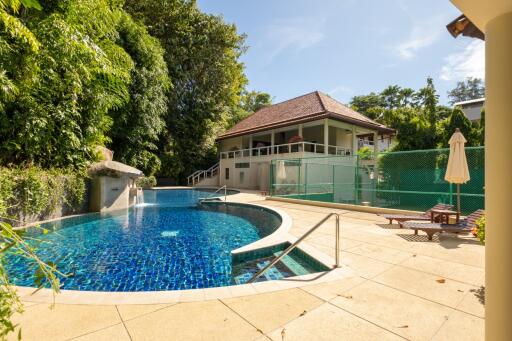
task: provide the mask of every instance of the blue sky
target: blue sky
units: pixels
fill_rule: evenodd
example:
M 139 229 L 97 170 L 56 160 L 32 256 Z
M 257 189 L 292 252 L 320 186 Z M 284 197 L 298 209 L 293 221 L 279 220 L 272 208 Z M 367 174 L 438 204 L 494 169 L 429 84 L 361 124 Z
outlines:
M 260 0 L 256 1 L 240 0 L 198 0 L 199 7 L 205 12 L 223 16 L 225 21 L 236 24 L 239 32 L 247 35 L 248 52 L 241 58 L 245 65 L 250 89 L 268 92 L 273 96 L 274 103 L 316 90 L 322 91 L 345 103 L 353 96 L 381 90 L 388 85 L 395 84 L 406 87 L 418 88 L 424 85 L 427 76 L 433 77 L 443 104 L 447 102 L 446 92 L 458 82 L 468 76 L 484 78 L 484 42 L 464 37 L 453 39 L 444 26 L 461 13 L 447 0 Z

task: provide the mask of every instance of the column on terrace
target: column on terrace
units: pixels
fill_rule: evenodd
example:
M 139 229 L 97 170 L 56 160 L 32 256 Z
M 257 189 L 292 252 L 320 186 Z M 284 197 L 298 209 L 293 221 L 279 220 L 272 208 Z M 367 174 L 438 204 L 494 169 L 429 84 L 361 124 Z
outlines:
M 357 135 L 356 126 L 353 125 L 352 128 L 352 154 L 353 156 L 357 155 L 358 150 L 358 146 Z
M 378 141 L 379 136 L 378 132 L 374 132 L 373 134 L 374 150 L 374 154 L 376 157 L 379 152 L 378 143 Z
M 512 11 L 496 17 L 488 22 L 485 28 L 486 50 L 486 73 L 485 162 L 485 192 L 486 228 L 485 263 L 486 268 L 485 303 L 485 326 L 486 340 L 512 340 L 512 324 L 509 319 L 512 314 L 512 292 L 511 288 L 512 274 L 512 232 L 510 228 L 512 224 L 510 195 L 512 187 L 512 178 L 509 173 L 512 168 L 512 140 L 509 135 L 512 124 Z
M 248 152 L 249 158 L 252 158 L 253 150 L 252 152 L 253 144 L 253 136 L 251 133 L 249 136 L 249 144 L 248 148 L 249 150 Z
M 271 154 L 275 154 L 273 153 L 275 152 L 273 147 L 275 143 L 275 133 L 273 129 L 271 131 Z
M 324 154 L 328 155 L 329 134 L 329 130 L 328 119 L 324 119 Z
M 300 136 L 304 141 L 303 136 L 303 124 L 298 124 L 298 136 Z M 304 152 L 305 151 L 305 147 L 303 143 L 302 146 L 300 146 L 298 150 L 301 152 Z

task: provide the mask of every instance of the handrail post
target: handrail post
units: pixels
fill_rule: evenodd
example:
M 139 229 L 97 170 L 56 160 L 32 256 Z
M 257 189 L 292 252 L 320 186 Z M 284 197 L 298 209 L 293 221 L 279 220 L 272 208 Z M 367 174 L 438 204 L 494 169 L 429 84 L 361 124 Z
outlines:
M 251 283 L 253 282 L 281 260 L 285 256 L 295 249 L 299 244 L 324 223 L 332 216 L 336 216 L 336 230 L 335 253 L 336 251 L 335 260 L 335 268 L 339 268 L 339 214 L 335 213 L 330 213 L 311 228 L 299 238 L 291 245 L 284 250 L 280 255 L 276 257 L 268 264 L 249 279 L 247 283 Z
M 225 203 L 227 199 L 227 185 L 223 185 L 223 186 L 219 188 L 209 195 L 208 197 L 200 199 L 198 202 L 201 203 L 206 200 L 207 200 L 214 195 L 223 189 L 224 189 L 224 193 L 225 201 L 224 199 Z
M 340 239 L 339 241 L 340 235 L 340 220 L 339 215 L 336 215 L 335 227 L 336 231 L 335 233 L 336 237 L 335 244 L 335 266 L 336 268 L 340 267 L 339 261 L 340 243 Z

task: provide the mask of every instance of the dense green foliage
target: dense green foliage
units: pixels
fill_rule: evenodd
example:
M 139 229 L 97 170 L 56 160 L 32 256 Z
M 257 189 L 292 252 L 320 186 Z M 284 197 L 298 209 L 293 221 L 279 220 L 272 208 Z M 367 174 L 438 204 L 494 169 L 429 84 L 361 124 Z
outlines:
M 396 137 L 398 143 L 393 149 L 397 151 L 440 148 L 448 146 L 448 140 L 456 128 L 460 128 L 468 141 L 467 146 L 481 145 L 483 141 L 483 120 L 479 124 L 471 123 L 459 108 L 450 108 L 438 104 L 438 97 L 432 79 L 428 77 L 426 86 L 418 90 L 396 86 L 390 86 L 379 93 L 372 93 L 365 95 L 353 97 L 350 103 L 352 108 L 398 131 Z
M 136 185 L 139 187 L 141 187 L 147 189 L 151 188 L 157 185 L 157 182 L 155 177 L 153 176 L 149 176 L 147 177 L 142 177 L 137 179 L 136 181 Z
M 0 116 L 0 133 L 4 138 L 0 144 L 0 159 L 3 164 L 36 164 L 46 168 L 52 167 L 83 167 L 88 160 L 94 159 L 94 146 L 108 141 L 105 133 L 111 125 L 111 119 L 108 115 L 108 111 L 125 103 L 129 99 L 125 84 L 130 80 L 128 70 L 132 64 L 128 56 L 111 42 L 115 33 L 112 27 L 115 17 L 114 13 L 104 1 L 68 1 L 52 8 L 52 3 L 45 4 L 41 12 L 24 11 L 20 19 L 24 21 L 39 43 L 37 51 L 19 47 L 18 43 L 0 35 L 4 48 L 0 50 L 0 68 L 16 90 L 2 102 Z
M 211 165 L 216 156 L 214 138 L 219 133 L 270 102 L 270 95 L 244 89 L 247 82 L 239 56 L 246 51 L 245 36 L 238 34 L 235 25 L 227 24 L 221 17 L 201 13 L 194 0 L 127 0 L 54 0 L 38 3 L 33 0 L 9 1 L 0 1 L 0 23 L 5 27 L 0 32 L 0 136 L 0 165 L 35 165 L 46 169 L 51 167 L 82 169 L 99 157 L 96 146 L 107 146 L 113 150 L 115 159 L 141 169 L 147 175 L 159 174 L 181 180 L 193 170 Z
M 40 3 L 35 0 L 0 0 L 0 151 L 0 217 L 18 219 L 33 215 L 43 216 L 61 205 L 75 206 L 83 197 L 85 169 L 100 157 L 97 146 L 106 146 L 114 150 L 114 158 L 144 171 L 150 184 L 154 184 L 154 174 L 167 175 L 180 180 L 197 168 L 209 166 L 216 156 L 214 140 L 217 133 L 235 123 L 250 112 L 270 103 L 270 95 L 245 91 L 247 81 L 239 57 L 246 49 L 243 35 L 238 34 L 235 26 L 225 23 L 221 17 L 203 14 L 192 0 L 141 1 L 107 0 L 48 0 Z M 12 313 L 18 310 L 15 293 L 10 291 L 5 271 L 0 267 L 1 292 L 0 307 L 0 338 L 13 329 L 9 319 Z M 2 222 L 1 248 L 8 244 L 12 250 L 24 242 L 8 233 L 10 226 Z M 49 275 L 51 266 L 39 263 L 43 275 Z
M 132 15 L 147 24 L 149 33 L 158 38 L 165 51 L 164 56 L 173 85 L 173 90 L 168 92 L 168 109 L 165 117 L 166 129 L 159 143 L 162 162 L 162 169 L 160 174 L 182 180 L 195 169 L 207 167 L 213 163 L 216 157 L 214 139 L 218 132 L 225 127 L 231 113 L 239 104 L 241 95 L 247 81 L 243 72 L 243 64 L 239 62 L 240 55 L 245 51 L 244 36 L 238 34 L 234 25 L 226 24 L 221 17 L 209 15 L 201 12 L 194 1 L 165 0 L 161 1 L 147 0 L 127 0 L 127 8 Z
M 227 129 L 233 126 L 237 123 L 241 121 L 253 113 L 264 107 L 272 104 L 271 96 L 267 93 L 255 91 L 244 91 L 241 96 L 239 105 L 233 108 L 232 112 L 230 114 L 227 124 Z
M 371 148 L 367 147 L 362 147 L 364 148 L 359 149 L 357 153 L 358 160 L 368 160 L 372 159 L 373 155 L 373 151 Z
M 12 168 L 0 168 L 0 217 L 9 217 L 17 221 L 28 215 L 45 216 L 54 212 L 58 207 L 63 205 L 71 210 L 80 206 L 84 198 L 85 190 L 85 174 L 81 174 L 74 171 L 60 170 L 55 169 L 45 170 L 35 167 L 22 168 L 20 167 Z
M 452 105 L 458 102 L 481 98 L 485 96 L 485 90 L 482 79 L 477 78 L 467 78 L 463 81 L 458 81 L 456 87 L 448 92 L 448 96 Z
M 163 58 L 163 50 L 157 40 L 149 35 L 143 25 L 136 23 L 128 14 L 123 13 L 118 25 L 119 38 L 118 45 L 122 46 L 135 63 L 131 71 L 131 83 L 129 87 L 130 101 L 120 108 L 111 112 L 114 122 L 110 135 L 112 141 L 110 146 L 118 160 L 140 169 L 147 175 L 155 174 L 160 168 L 160 161 L 158 157 L 157 145 L 159 138 L 165 127 L 164 115 L 167 111 L 167 100 L 166 93 L 170 85 L 166 63 Z

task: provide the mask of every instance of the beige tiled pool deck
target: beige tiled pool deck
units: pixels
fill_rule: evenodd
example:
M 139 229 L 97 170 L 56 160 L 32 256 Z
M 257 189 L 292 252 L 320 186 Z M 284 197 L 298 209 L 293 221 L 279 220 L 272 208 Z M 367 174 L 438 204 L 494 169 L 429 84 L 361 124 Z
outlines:
M 295 283 L 289 286 L 269 282 L 257 287 L 246 286 L 233 295 L 229 288 L 220 288 L 214 292 L 184 292 L 163 304 L 56 304 L 53 308 L 29 295 L 24 296 L 25 312 L 14 319 L 21 325 L 23 340 L 282 340 L 484 340 L 484 308 L 483 304 L 484 266 L 484 248 L 473 237 L 444 234 L 429 242 L 425 235 L 414 235 L 412 231 L 398 229 L 397 225 L 386 225 L 387 221 L 373 214 L 266 200 L 256 193 L 242 193 L 229 199 L 277 208 L 287 213 L 294 221 L 289 233 L 298 237 L 328 213 L 337 212 L 341 217 L 341 258 L 343 275 L 341 279 L 317 281 L 303 281 L 299 286 Z M 334 228 L 332 223 L 327 223 L 309 237 L 306 243 L 334 259 Z

